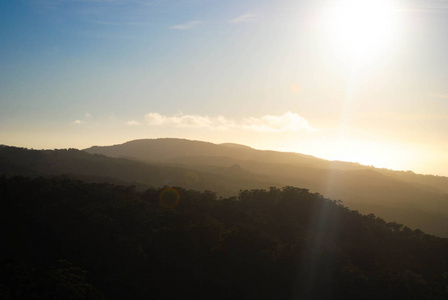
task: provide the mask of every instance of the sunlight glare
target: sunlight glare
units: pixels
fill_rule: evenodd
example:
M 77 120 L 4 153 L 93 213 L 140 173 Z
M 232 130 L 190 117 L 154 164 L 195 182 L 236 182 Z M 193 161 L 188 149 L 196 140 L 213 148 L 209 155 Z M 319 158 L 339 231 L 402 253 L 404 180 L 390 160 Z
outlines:
M 379 168 L 386 168 L 398 170 L 406 170 L 410 163 L 416 159 L 420 153 L 411 145 L 403 145 L 377 142 L 362 140 L 340 139 L 336 139 L 324 143 L 315 145 L 315 151 L 313 151 L 316 156 L 331 160 L 336 160 L 350 162 L 356 162 L 368 166 L 373 166 Z
M 330 7 L 324 12 L 323 21 L 328 43 L 338 56 L 350 60 L 354 63 L 369 62 L 389 50 L 399 31 L 400 23 L 400 19 L 397 13 L 398 9 L 393 5 L 391 1 L 383 0 L 343 0 Z

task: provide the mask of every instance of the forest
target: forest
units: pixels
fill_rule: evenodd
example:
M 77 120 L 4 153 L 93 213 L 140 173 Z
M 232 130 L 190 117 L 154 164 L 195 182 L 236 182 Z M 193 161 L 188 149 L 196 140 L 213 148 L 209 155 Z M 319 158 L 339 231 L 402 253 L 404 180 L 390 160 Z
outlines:
M 394 222 L 387 222 L 373 215 L 363 215 L 319 194 L 295 187 L 243 190 L 235 197 L 220 197 L 213 191 L 199 191 L 169 186 L 139 190 L 135 187 L 108 183 L 89 183 L 66 176 L 27 178 L 1 176 L 0 181 L 0 212 L 2 245 L 0 256 L 0 299 L 7 299 L 446 299 L 448 295 L 448 240 L 423 233 Z
M 106 182 L 122 185 L 135 185 L 138 191 L 167 185 L 202 191 L 208 190 L 216 192 L 218 197 L 229 197 L 236 196 L 240 190 L 267 189 L 272 186 L 294 186 L 308 189 L 314 193 L 319 193 L 328 198 L 343 201 L 344 205 L 365 214 L 373 213 L 389 222 L 398 222 L 414 229 L 420 229 L 424 232 L 442 237 L 448 237 L 448 177 L 423 175 L 375 168 L 347 162 L 329 161 L 303 154 L 256 150 L 247 146 L 228 144 L 220 145 L 204 142 L 179 139 L 147 139 L 131 141 L 120 145 L 102 147 L 93 147 L 83 151 L 74 149 L 37 150 L 4 146 L 0 146 L 0 176 L 25 176 L 30 177 L 66 175 L 89 182 Z

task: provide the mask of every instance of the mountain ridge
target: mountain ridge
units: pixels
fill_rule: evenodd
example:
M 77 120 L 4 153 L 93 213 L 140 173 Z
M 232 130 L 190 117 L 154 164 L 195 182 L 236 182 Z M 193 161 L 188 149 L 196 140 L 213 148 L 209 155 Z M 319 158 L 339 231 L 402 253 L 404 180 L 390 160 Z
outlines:
M 385 169 L 379 169 L 359 164 L 325 160 L 296 153 L 261 150 L 246 148 L 231 148 L 207 142 L 200 142 L 182 139 L 145 139 L 108 147 L 92 147 L 84 150 L 90 153 L 98 153 L 115 157 L 126 157 L 145 162 L 172 164 L 215 174 L 219 174 L 222 170 L 236 164 L 242 168 L 256 174 L 266 176 L 278 182 L 282 185 L 298 186 L 323 195 L 330 198 L 341 200 L 352 209 L 358 210 L 363 213 L 373 213 L 390 221 L 398 221 L 414 228 L 420 228 L 433 234 L 448 236 L 448 213 L 448 178 L 421 175 L 409 172 L 392 171 Z
M 408 174 L 389 172 L 385 174 L 376 169 L 359 165 L 348 164 L 356 168 L 347 169 L 335 168 L 335 164 L 318 159 L 308 160 L 302 156 L 280 152 L 227 147 L 209 143 L 175 139 L 169 139 L 167 152 L 167 139 L 157 140 L 140 140 L 129 145 L 138 145 L 133 153 L 125 150 L 129 144 L 118 145 L 120 152 L 114 152 L 116 147 L 98 147 L 90 148 L 90 153 L 76 149 L 62 150 L 32 150 L 10 147 L 0 147 L 0 175 L 9 176 L 19 175 L 36 177 L 41 176 L 67 175 L 92 182 L 109 182 L 117 184 L 131 184 L 143 188 L 147 187 L 176 186 L 203 191 L 210 190 L 226 197 L 237 195 L 240 190 L 251 189 L 265 189 L 276 186 L 295 186 L 304 188 L 332 199 L 342 200 L 348 207 L 366 214 L 372 213 L 386 220 L 402 223 L 412 228 L 419 228 L 431 234 L 448 237 L 448 194 L 437 188 L 437 184 L 430 185 L 418 180 L 420 175 L 411 174 L 414 180 L 404 180 Z M 190 149 L 186 152 L 182 145 L 188 144 Z M 206 148 L 198 151 L 204 144 Z M 296 159 L 290 164 L 290 158 Z
M 216 149 L 220 146 L 234 150 L 241 151 L 254 151 L 251 153 L 262 153 L 266 155 L 271 154 L 282 156 L 283 155 L 289 158 L 294 157 L 300 157 L 300 160 L 295 162 L 303 164 L 304 160 L 307 164 L 311 164 L 315 167 L 337 169 L 367 169 L 374 170 L 388 176 L 399 178 L 412 182 L 425 181 L 426 185 L 430 185 L 444 192 L 448 193 L 448 177 L 444 176 L 427 174 L 419 174 L 409 170 L 395 170 L 384 168 L 379 168 L 363 165 L 357 162 L 348 162 L 337 160 L 327 160 L 310 155 L 293 152 L 286 152 L 270 150 L 260 150 L 245 145 L 230 143 L 216 144 L 209 142 L 176 138 L 160 138 L 156 139 L 141 139 L 129 141 L 121 144 L 117 144 L 109 146 L 93 146 L 82 150 L 91 153 L 102 153 L 106 155 L 111 150 L 105 150 L 119 147 L 121 148 L 136 143 L 154 146 L 158 143 L 163 142 L 174 142 L 178 147 L 184 143 L 198 143 Z M 135 159 L 142 160 L 142 157 L 136 156 L 126 156 Z M 185 154 L 181 155 L 172 155 L 176 158 L 183 156 L 190 156 Z M 210 157 L 210 152 L 202 151 L 205 154 Z M 237 145 L 237 147 L 228 147 L 225 145 Z M 201 156 L 196 151 L 193 156 Z M 111 156 L 120 157 L 120 155 L 116 153 Z M 246 156 L 252 161 L 254 157 L 250 156 Z M 440 183 L 433 183 L 438 180 Z M 219 155 L 224 157 L 227 155 Z M 157 157 L 158 160 L 162 158 Z
M 239 159 L 253 160 L 254 158 L 261 159 L 270 159 L 270 161 L 290 163 L 291 159 L 298 163 L 311 163 L 326 167 L 330 164 L 339 168 L 359 168 L 361 165 L 357 163 L 337 161 L 330 161 L 310 155 L 293 152 L 285 152 L 270 150 L 262 150 L 256 149 L 243 145 L 245 147 L 229 147 L 225 145 L 208 142 L 193 140 L 173 138 L 160 138 L 156 139 L 141 139 L 129 141 L 121 144 L 117 144 L 109 146 L 93 146 L 82 150 L 91 153 L 97 153 L 108 154 L 117 157 L 123 156 L 134 157 L 141 160 L 144 156 L 157 155 L 155 158 L 159 160 L 182 156 L 198 156 L 202 155 L 211 156 L 226 156 L 230 153 L 234 155 L 236 154 Z M 182 145 L 182 155 L 179 155 L 179 150 Z M 131 148 L 136 146 L 140 147 L 140 149 Z M 126 148 L 126 152 L 119 153 Z M 228 145 L 233 143 L 224 143 Z

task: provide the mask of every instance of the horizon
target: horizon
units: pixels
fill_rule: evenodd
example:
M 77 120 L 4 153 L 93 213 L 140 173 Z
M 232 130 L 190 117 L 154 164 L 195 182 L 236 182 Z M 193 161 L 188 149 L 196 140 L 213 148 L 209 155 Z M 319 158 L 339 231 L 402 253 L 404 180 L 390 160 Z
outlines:
M 393 170 L 411 170 L 415 173 L 448 176 L 448 59 L 445 51 L 448 46 L 448 1 L 386 0 L 282 1 L 229 1 L 219 4 L 208 0 L 189 0 L 180 2 L 108 0 L 40 0 L 0 2 L 0 17 L 6 24 L 0 32 L 0 144 L 37 149 L 73 148 L 82 149 L 95 145 L 110 145 L 143 138 L 180 138 L 216 143 L 237 143 L 257 149 L 300 153 L 328 160 L 352 162 Z
M 142 140 L 161 140 L 168 139 L 183 140 L 193 142 L 210 143 L 216 145 L 234 145 L 238 146 L 247 147 L 253 150 L 264 151 L 269 151 L 285 153 L 292 153 L 302 155 L 310 156 L 315 158 L 324 160 L 332 162 L 338 162 L 358 164 L 366 167 L 367 168 L 383 169 L 392 171 L 401 172 L 411 172 L 418 175 L 448 177 L 447 175 L 431 174 L 419 173 L 412 170 L 406 169 L 408 170 L 393 169 L 385 167 L 380 167 L 372 165 L 363 164 L 359 162 L 353 161 L 347 161 L 335 159 L 336 160 L 327 159 L 310 154 L 302 153 L 291 151 L 285 151 L 269 149 L 265 149 L 255 148 L 245 144 L 229 142 L 215 143 L 207 141 L 190 139 L 180 138 L 175 138 L 162 137 L 158 138 L 144 138 L 126 141 L 121 143 L 106 145 L 92 145 L 87 147 L 81 148 L 66 147 L 64 148 L 41 148 L 23 147 L 11 145 L 0 144 L 0 146 L 13 147 L 25 148 L 25 149 L 42 151 L 47 150 L 53 151 L 54 150 L 63 150 L 74 149 L 82 151 L 95 147 L 105 147 L 122 145 L 130 142 Z

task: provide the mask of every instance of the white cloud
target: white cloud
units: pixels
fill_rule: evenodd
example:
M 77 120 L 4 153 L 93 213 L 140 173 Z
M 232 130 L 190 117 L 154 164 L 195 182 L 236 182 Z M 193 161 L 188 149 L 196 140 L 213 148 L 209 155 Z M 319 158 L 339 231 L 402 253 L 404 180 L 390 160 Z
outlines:
M 248 23 L 252 21 L 256 18 L 256 15 L 250 13 L 246 13 L 248 14 L 241 15 L 231 20 L 230 19 L 230 23 Z
M 140 123 L 139 122 L 134 120 L 129 120 L 131 121 L 126 122 L 126 125 L 131 126 L 139 126 L 142 124 Z
M 92 115 L 89 113 L 85 113 L 84 116 L 84 118 L 80 119 L 75 119 L 77 120 L 73 121 L 73 124 L 79 125 L 84 123 L 88 122 L 88 120 L 92 118 Z
M 292 131 L 290 132 L 299 131 L 312 131 L 316 130 L 312 128 L 306 119 L 295 113 L 289 111 L 284 114 L 280 116 L 266 115 L 259 118 L 255 118 L 253 117 L 244 119 L 243 124 L 243 128 L 250 130 L 264 132 L 281 132 Z
M 154 125 L 158 126 L 163 125 L 170 125 L 178 127 L 200 127 L 214 129 L 214 124 L 213 120 L 209 117 L 205 116 L 193 115 L 184 115 L 181 113 L 171 116 L 165 116 L 158 113 L 148 113 L 145 117 L 146 122 L 150 125 Z
M 199 24 L 204 23 L 201 21 L 194 20 L 183 24 L 174 25 L 168 28 L 170 29 L 183 30 L 187 30 L 191 29 Z
M 244 118 L 241 122 L 237 122 L 231 119 L 228 119 L 222 116 L 214 117 L 195 115 L 185 115 L 181 113 L 170 116 L 167 116 L 152 112 L 145 115 L 145 119 L 148 124 L 154 126 L 164 126 L 164 125 L 182 128 L 204 128 L 212 130 L 218 130 L 239 129 L 262 132 L 283 132 L 312 131 L 316 130 L 311 127 L 307 120 L 296 113 L 288 112 L 280 116 L 266 115 L 259 118 L 254 117 Z

